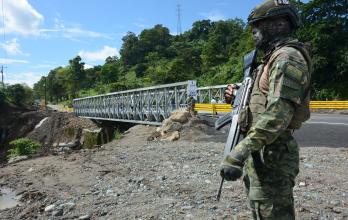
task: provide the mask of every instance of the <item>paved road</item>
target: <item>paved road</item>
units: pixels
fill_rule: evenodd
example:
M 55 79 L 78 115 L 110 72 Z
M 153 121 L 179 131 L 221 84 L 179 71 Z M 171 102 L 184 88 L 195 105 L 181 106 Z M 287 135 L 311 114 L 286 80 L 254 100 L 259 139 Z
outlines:
M 48 104 L 47 107 L 52 110 L 57 111 L 61 110 L 60 109 L 60 106 L 58 105 L 56 105 Z
M 312 113 L 310 120 L 303 124 L 300 130 L 295 131 L 294 135 L 300 147 L 343 147 L 348 148 L 348 115 L 340 114 L 316 114 Z M 228 132 L 228 125 L 224 129 L 226 133 L 217 137 L 215 141 L 225 142 L 227 138 L 226 136 Z M 207 121 L 211 120 L 208 116 L 204 116 Z M 213 127 L 213 122 L 211 122 L 211 123 Z
M 300 146 L 304 147 L 311 146 L 339 147 L 348 147 L 348 115 L 340 114 L 312 114 L 310 120 L 303 124 L 301 130 L 295 131 L 294 135 Z

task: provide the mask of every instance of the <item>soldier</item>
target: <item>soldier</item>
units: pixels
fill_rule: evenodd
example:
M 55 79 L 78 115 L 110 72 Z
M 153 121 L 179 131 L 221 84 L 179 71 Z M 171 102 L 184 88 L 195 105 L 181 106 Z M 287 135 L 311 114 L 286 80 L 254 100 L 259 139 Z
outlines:
M 250 208 L 254 219 L 281 220 L 295 219 L 293 192 L 296 177 L 299 171 L 299 151 L 298 146 L 292 135 L 293 129 L 300 129 L 301 123 L 309 118 L 309 93 L 311 66 L 311 60 L 304 45 L 290 36 L 301 24 L 295 7 L 286 0 L 267 0 L 255 8 L 248 17 L 248 23 L 251 27 L 257 49 L 262 51 L 264 55 L 262 62 L 253 73 L 254 83 L 250 98 L 249 106 L 245 109 L 247 117 L 238 121 L 245 121 L 245 127 L 241 129 L 246 131 L 245 138 L 223 159 L 220 169 L 220 175 L 229 181 L 234 181 L 242 177 L 244 171 L 243 179 L 246 189 Z M 231 102 L 233 98 L 234 86 L 230 84 L 225 92 L 226 102 Z
M 196 116 L 195 105 L 196 101 L 194 97 L 193 96 L 189 96 L 186 101 L 187 105 L 187 111 L 189 111 L 189 112 L 193 118 L 194 117 Z

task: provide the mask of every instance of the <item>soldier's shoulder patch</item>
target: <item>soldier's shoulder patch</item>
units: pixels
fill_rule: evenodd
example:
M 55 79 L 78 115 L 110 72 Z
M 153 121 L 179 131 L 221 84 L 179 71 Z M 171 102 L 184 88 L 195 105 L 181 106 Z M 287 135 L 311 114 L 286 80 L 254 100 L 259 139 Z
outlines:
M 284 78 L 282 82 L 282 86 L 283 85 L 290 88 L 295 89 L 300 89 L 301 87 L 301 85 L 297 82 L 289 78 Z
M 296 80 L 296 81 L 301 82 L 303 75 L 303 71 L 298 67 L 291 63 L 288 63 L 286 69 L 285 74 L 289 77 Z

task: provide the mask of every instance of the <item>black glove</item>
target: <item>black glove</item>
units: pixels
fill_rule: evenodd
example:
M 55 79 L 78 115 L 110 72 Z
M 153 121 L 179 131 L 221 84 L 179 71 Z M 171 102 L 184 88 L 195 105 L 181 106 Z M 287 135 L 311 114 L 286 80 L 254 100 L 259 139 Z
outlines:
M 220 168 L 220 173 L 221 177 L 225 178 L 225 180 L 230 181 L 234 181 L 238 179 L 242 176 L 243 172 L 244 161 L 238 160 L 232 152 L 231 154 L 227 155 L 222 162 Z

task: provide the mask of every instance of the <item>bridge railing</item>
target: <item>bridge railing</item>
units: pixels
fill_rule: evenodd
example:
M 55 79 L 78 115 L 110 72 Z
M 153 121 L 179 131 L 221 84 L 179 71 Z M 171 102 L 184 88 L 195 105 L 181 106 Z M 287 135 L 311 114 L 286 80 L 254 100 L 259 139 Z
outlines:
M 224 91 L 227 86 L 228 85 L 218 85 L 216 86 L 198 87 L 197 90 L 197 103 L 210 103 L 211 101 L 211 100 L 215 99 L 216 101 L 223 100 Z
M 184 82 L 155 86 L 117 92 L 94 96 L 76 99 L 73 100 L 74 111 L 77 116 L 99 120 L 107 120 L 129 122 L 147 124 L 160 124 L 164 119 L 169 117 L 172 111 L 185 107 L 188 96 L 196 96 L 196 81 L 187 81 Z

